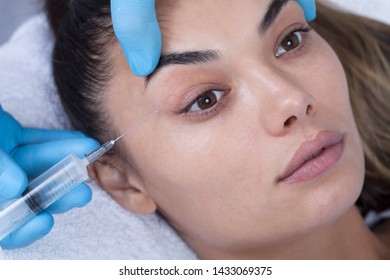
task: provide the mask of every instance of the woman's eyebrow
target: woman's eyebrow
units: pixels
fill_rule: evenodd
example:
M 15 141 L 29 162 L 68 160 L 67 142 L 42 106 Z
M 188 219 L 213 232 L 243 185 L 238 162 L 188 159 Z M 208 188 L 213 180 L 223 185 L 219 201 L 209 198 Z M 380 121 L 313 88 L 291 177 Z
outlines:
M 290 0 L 273 0 L 270 4 L 267 12 L 265 16 L 260 25 L 260 34 L 264 34 L 270 27 L 274 22 L 282 10 Z
M 217 51 L 213 50 L 203 50 L 199 51 L 195 51 L 179 52 L 170 53 L 165 55 L 161 55 L 160 60 L 155 70 L 151 74 L 146 77 L 145 84 L 146 86 L 156 73 L 164 67 L 171 65 L 184 65 L 197 64 L 213 62 L 219 59 L 219 55 Z
M 145 79 L 145 88 L 150 81 L 161 69 L 170 65 L 185 65 L 207 63 L 212 62 L 216 60 L 220 57 L 217 51 L 213 50 L 202 50 L 198 51 L 177 52 L 161 55 L 160 60 L 155 70 L 149 75 Z M 290 0 L 273 0 L 270 4 L 264 18 L 259 26 L 260 34 L 264 34 L 270 27 L 273 24 L 277 17 L 285 6 Z

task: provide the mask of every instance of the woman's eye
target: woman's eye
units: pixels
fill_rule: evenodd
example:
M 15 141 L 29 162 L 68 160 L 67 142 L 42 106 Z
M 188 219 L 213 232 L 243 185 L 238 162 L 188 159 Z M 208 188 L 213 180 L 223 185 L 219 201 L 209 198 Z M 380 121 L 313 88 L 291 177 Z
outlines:
M 295 49 L 300 46 L 300 45 L 302 41 L 302 35 L 300 31 L 296 31 L 291 33 L 281 42 L 275 54 L 276 57 L 280 57 L 283 54 L 290 51 Z
M 215 106 L 223 95 L 225 91 L 217 90 L 210 90 L 200 95 L 194 102 L 190 104 L 188 108 L 189 108 L 188 111 L 201 111 L 209 109 Z

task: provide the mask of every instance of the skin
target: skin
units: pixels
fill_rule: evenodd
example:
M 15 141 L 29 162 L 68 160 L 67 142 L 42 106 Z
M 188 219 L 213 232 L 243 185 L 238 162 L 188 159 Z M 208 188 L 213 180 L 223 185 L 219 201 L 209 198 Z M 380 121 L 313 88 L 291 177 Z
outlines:
M 116 71 L 105 94 L 105 104 L 113 128 L 118 134 L 157 108 L 159 113 L 121 142 L 119 155 L 105 158 L 95 166 L 94 172 L 97 180 L 118 202 L 128 209 L 144 215 L 159 210 L 168 221 L 202 258 L 254 259 L 258 258 L 319 259 L 379 258 L 387 255 L 381 243 L 366 227 L 354 205 L 361 191 L 364 175 L 364 160 L 362 148 L 350 106 L 346 78 L 339 60 L 325 41 L 313 30 L 302 34 L 302 41 L 292 50 L 278 57 L 274 56 L 284 38 L 296 29 L 308 27 L 302 9 L 295 1 L 289 1 L 266 33 L 260 35 L 258 27 L 271 1 L 200 0 L 196 1 L 158 1 L 157 13 L 163 36 L 163 54 L 199 50 L 216 50 L 219 57 L 214 61 L 190 65 L 171 65 L 163 68 L 153 75 L 145 87 L 145 79 L 132 75 L 118 45 L 111 52 Z M 314 179 L 294 184 L 283 184 L 277 180 L 301 144 L 314 138 L 323 130 L 343 133 L 344 149 L 341 159 L 333 167 Z M 202 92 L 212 89 L 224 92 L 218 104 L 204 112 L 198 111 L 182 112 Z

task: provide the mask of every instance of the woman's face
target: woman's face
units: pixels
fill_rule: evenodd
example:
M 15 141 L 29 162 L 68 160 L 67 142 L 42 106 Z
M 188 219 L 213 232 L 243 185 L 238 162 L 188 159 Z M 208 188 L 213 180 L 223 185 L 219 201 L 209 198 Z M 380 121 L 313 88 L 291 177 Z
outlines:
M 247 0 L 219 0 L 173 1 L 157 1 L 157 12 L 163 35 L 163 65 L 146 80 L 132 75 L 123 55 L 118 56 L 116 62 L 117 70 L 106 98 L 107 108 L 116 131 L 122 132 L 144 116 L 158 108 L 159 113 L 122 141 L 122 155 L 135 176 L 142 192 L 156 203 L 158 209 L 193 248 L 204 256 L 223 254 L 235 255 L 248 253 L 255 248 L 300 238 L 338 219 L 353 205 L 361 190 L 364 170 L 363 155 L 359 138 L 350 107 L 346 80 L 342 67 L 333 51 L 315 31 L 310 31 L 302 10 L 295 1 Z M 285 4 L 270 6 L 273 2 Z

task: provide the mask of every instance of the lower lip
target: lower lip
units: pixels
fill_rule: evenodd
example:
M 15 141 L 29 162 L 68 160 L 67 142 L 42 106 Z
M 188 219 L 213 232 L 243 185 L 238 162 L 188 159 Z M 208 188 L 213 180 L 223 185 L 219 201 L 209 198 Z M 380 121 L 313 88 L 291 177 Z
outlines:
M 342 155 L 344 150 L 344 146 L 343 141 L 327 148 L 318 156 L 306 162 L 290 175 L 279 182 L 284 183 L 292 184 L 299 183 L 311 180 L 321 175 L 334 166 L 340 159 Z

